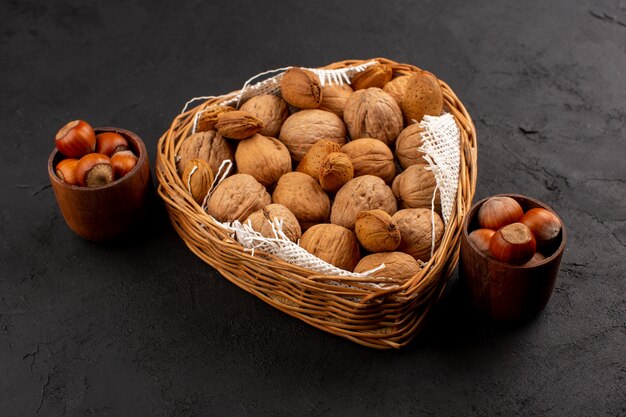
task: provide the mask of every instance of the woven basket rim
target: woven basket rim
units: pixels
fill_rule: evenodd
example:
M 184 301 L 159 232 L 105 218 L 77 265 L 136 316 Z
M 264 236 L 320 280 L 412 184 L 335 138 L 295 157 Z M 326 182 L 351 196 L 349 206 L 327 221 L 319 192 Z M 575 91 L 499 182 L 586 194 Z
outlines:
M 475 191 L 477 152 L 475 127 L 468 112 L 448 84 L 437 78 L 443 91 L 446 110 L 452 114 L 461 131 L 461 162 L 456 203 L 438 249 L 418 273 L 398 287 L 387 289 L 375 289 L 370 286 L 357 284 L 353 280 L 341 276 L 323 275 L 300 266 L 291 264 L 275 256 L 257 251 L 254 256 L 244 251 L 242 246 L 234 240 L 185 192 L 175 164 L 177 145 L 189 135 L 195 115 L 201 110 L 236 97 L 241 89 L 216 97 L 207 99 L 177 116 L 158 142 L 156 170 L 159 195 L 163 198 L 173 226 L 191 251 L 235 284 L 281 310 L 327 332 L 335 334 L 369 347 L 379 348 L 400 347 L 406 345 L 414 336 L 431 306 L 441 296 L 446 283 L 458 260 L 460 235 L 464 216 L 470 208 Z M 334 307 L 339 317 L 345 309 L 352 314 L 373 310 L 372 303 L 414 318 L 398 335 L 391 332 L 360 332 L 348 323 L 330 325 Z M 392 66 L 395 76 L 425 72 L 414 65 L 397 63 L 385 57 L 363 60 L 347 60 L 331 63 L 318 69 L 336 69 L 360 65 L 373 60 Z M 317 301 L 328 306 L 319 310 L 319 315 L 306 312 L 312 309 L 318 312 Z M 350 287 L 338 286 L 332 282 L 350 282 Z M 238 275 L 254 276 L 254 279 L 242 278 Z M 417 317 L 414 313 L 417 309 L 424 310 Z M 377 322 L 372 322 L 367 326 L 375 328 Z M 235 271 L 229 262 L 239 266 Z M 342 327 L 349 327 L 351 331 L 343 331 Z M 320 319 L 326 313 L 329 319 Z M 268 276 L 270 270 L 275 276 Z

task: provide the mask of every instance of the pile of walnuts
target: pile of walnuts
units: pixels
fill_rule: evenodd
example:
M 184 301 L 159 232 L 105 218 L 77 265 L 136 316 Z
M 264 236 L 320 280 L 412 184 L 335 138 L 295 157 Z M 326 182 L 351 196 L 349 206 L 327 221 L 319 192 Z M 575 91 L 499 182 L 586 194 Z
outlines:
M 364 272 L 385 263 L 386 267 L 375 275 L 405 280 L 418 272 L 420 263 L 430 260 L 432 244 L 437 248 L 444 232 L 439 195 L 435 199 L 435 213 L 430 210 L 436 186 L 434 175 L 418 149 L 422 144 L 422 130 L 418 122 L 426 115 L 440 115 L 443 109 L 443 96 L 437 79 L 428 72 L 394 76 L 391 66 L 377 63 L 356 74 L 349 85 L 322 85 L 314 72 L 299 68 L 290 68 L 281 78 L 279 95 L 258 95 L 247 100 L 237 109 L 223 105 L 210 106 L 199 114 L 195 132 L 183 140 L 177 158 L 177 169 L 187 190 L 199 205 L 205 205 L 208 213 L 220 222 L 240 221 L 248 223 L 264 236 L 274 237 L 270 223 L 275 218 L 282 218 L 284 233 L 312 254 L 344 270 Z M 216 187 L 209 198 L 208 191 L 221 164 L 226 158 L 234 162 L 236 169 Z

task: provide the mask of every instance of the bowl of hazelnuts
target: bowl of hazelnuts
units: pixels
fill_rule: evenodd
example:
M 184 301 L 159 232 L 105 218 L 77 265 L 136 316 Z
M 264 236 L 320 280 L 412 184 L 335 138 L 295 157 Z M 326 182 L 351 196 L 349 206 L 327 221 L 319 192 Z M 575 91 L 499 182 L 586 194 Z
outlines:
M 543 203 L 527 196 L 512 194 L 503 194 L 487 198 L 475 204 L 465 218 L 461 238 L 461 250 L 459 272 L 468 292 L 470 300 L 475 309 L 494 319 L 510 321 L 528 319 L 535 315 L 545 307 L 552 293 L 566 242 L 566 232 L 562 220 L 552 209 Z
M 113 127 L 92 128 L 88 123 L 82 120 L 75 120 L 68 123 L 59 130 L 55 138 L 55 148 L 48 159 L 48 173 L 59 207 L 69 228 L 82 237 L 92 241 L 106 241 L 119 237 L 129 230 L 143 214 L 150 187 L 150 169 L 146 147 L 140 138 L 134 133 L 124 129 Z

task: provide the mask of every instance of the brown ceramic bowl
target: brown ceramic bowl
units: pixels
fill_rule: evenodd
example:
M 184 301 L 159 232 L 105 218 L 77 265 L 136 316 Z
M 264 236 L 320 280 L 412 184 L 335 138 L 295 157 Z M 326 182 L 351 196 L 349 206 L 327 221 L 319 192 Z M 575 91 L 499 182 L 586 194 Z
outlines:
M 535 315 L 545 307 L 552 293 L 566 242 L 566 231 L 561 219 L 562 228 L 560 234 L 549 248 L 542 249 L 546 259 L 533 265 L 510 265 L 486 256 L 468 239 L 469 233 L 478 228 L 477 214 L 480 207 L 488 198 L 475 204 L 465 218 L 461 238 L 461 248 L 459 272 L 468 292 L 470 300 L 475 309 L 497 320 L 520 320 L 527 319 Z M 501 194 L 517 200 L 525 212 L 532 208 L 541 207 L 554 212 L 551 208 L 539 201 L 522 195 L 510 194 Z
M 132 132 L 123 129 L 111 127 L 94 128 L 96 134 L 104 132 L 115 132 L 126 138 L 132 151 L 138 156 L 138 161 L 135 167 L 124 176 L 105 186 L 93 188 L 69 185 L 58 178 L 54 171 L 57 163 L 65 157 L 55 149 L 50 156 L 48 162 L 48 173 L 59 207 L 68 226 L 76 233 L 86 239 L 99 242 L 113 239 L 121 236 L 129 230 L 143 215 L 150 190 L 150 172 L 148 155 L 145 145 L 139 137 Z

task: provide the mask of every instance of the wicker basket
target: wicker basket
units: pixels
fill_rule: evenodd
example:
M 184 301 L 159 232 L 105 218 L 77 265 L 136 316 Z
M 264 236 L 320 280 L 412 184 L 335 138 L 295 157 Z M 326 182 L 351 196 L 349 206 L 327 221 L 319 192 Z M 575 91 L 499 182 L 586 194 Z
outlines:
M 157 154 L 156 173 L 159 183 L 158 190 L 166 205 L 172 224 L 191 251 L 233 283 L 278 309 L 324 331 L 346 338 L 362 345 L 378 349 L 399 348 L 408 344 L 422 326 L 428 313 L 443 293 L 447 281 L 457 263 L 459 255 L 459 242 L 464 216 L 470 208 L 475 189 L 477 161 L 476 134 L 471 118 L 462 104 L 447 84 L 440 81 L 446 108 L 455 118 L 461 130 L 461 155 L 459 181 L 456 204 L 439 248 L 421 271 L 399 287 L 384 290 L 376 289 L 359 279 L 351 277 L 321 275 L 310 270 L 290 264 L 274 256 L 257 251 L 253 256 L 234 240 L 188 195 L 176 170 L 175 157 L 182 138 L 189 136 L 197 113 L 208 106 L 223 102 L 236 96 L 238 91 L 211 99 L 175 118 L 170 128 L 159 140 Z M 394 75 L 421 72 L 417 67 L 379 58 L 376 60 L 393 66 Z M 328 65 L 323 69 L 337 69 L 362 64 L 368 61 L 349 60 Z

